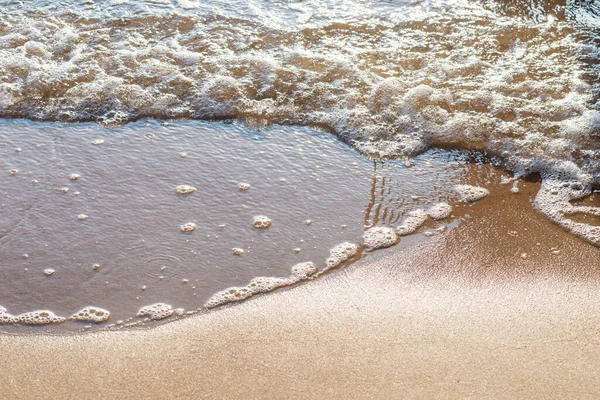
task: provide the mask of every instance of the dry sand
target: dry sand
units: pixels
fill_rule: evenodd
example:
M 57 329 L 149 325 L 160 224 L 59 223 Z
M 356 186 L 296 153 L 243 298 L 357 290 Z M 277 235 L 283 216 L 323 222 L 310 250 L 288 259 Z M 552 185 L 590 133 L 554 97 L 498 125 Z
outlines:
M 528 203 L 537 183 L 522 185 L 520 194 L 493 195 L 473 207 L 452 230 L 425 240 L 406 239 L 396 247 L 375 254 L 347 268 L 310 283 L 230 307 L 144 331 L 107 332 L 76 336 L 0 337 L 2 398 L 19 398 L 347 398 L 600 398 L 600 250 L 565 234 L 531 209 Z M 560 255 L 552 254 L 552 247 L 559 247 Z

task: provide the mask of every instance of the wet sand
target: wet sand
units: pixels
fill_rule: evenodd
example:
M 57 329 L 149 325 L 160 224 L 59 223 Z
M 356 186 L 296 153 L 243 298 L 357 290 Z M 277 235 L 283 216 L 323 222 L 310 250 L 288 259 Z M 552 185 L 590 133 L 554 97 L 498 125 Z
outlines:
M 455 228 L 426 240 L 410 239 L 309 284 L 252 299 L 245 303 L 146 330 L 96 333 L 74 336 L 0 336 L 2 388 L 4 398 L 61 397 L 94 398 L 167 398 L 184 397 L 237 398 L 597 398 L 600 393 L 600 303 L 598 258 L 600 250 L 564 233 L 530 208 L 527 189 L 516 195 L 490 196 L 461 220 Z M 551 253 L 559 246 L 560 255 Z

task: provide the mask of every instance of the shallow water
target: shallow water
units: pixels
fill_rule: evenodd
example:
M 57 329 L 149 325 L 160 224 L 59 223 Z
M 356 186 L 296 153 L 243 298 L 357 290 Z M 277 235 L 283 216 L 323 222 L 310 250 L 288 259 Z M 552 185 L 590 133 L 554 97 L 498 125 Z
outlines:
M 275 126 L 258 130 L 239 123 L 228 124 L 193 121 L 173 121 L 166 126 L 158 121 L 142 121 L 107 130 L 94 124 L 41 123 L 16 120 L 2 122 L 1 164 L 1 237 L 2 303 L 12 315 L 44 308 L 66 317 L 88 304 L 111 311 L 111 322 L 130 320 L 141 306 L 162 302 L 191 311 L 201 309 L 212 294 L 227 287 L 244 285 L 257 276 L 286 277 L 293 265 L 311 260 L 321 271 L 332 247 L 346 241 L 360 245 L 365 227 L 398 224 L 407 212 L 445 201 L 457 205 L 458 198 L 451 185 L 466 181 L 483 186 L 501 178 L 479 155 L 460 152 L 430 152 L 411 161 L 376 162 L 360 156 L 331 135 L 305 128 Z M 266 231 L 253 228 L 253 216 L 266 215 L 274 222 Z M 43 330 L 81 329 L 84 324 L 71 322 Z M 191 185 L 198 190 L 185 196 L 176 193 L 177 185 Z M 191 221 L 197 225 L 193 232 L 181 232 L 180 226 Z M 481 177 L 464 179 L 474 168 L 481 171 Z M 240 181 L 251 185 L 249 190 L 238 189 Z M 452 219 L 428 226 L 446 227 Z M 234 255 L 233 248 L 243 248 L 242 256 Z M 48 267 L 56 271 L 50 276 L 43 273 Z M 68 178 L 73 174 L 80 175 L 76 181 Z

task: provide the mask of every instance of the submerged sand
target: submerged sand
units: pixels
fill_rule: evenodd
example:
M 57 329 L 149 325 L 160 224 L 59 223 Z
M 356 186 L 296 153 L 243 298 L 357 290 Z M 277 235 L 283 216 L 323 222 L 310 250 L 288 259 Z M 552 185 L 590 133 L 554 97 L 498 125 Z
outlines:
M 600 250 L 562 232 L 529 207 L 530 197 L 526 185 L 519 195 L 492 196 L 483 200 L 451 230 L 427 240 L 410 239 L 314 282 L 148 330 L 96 333 L 74 336 L 0 336 L 2 396 L 6 398 L 175 398 L 180 397 L 243 398 L 597 398 L 600 394 L 600 302 L 598 258 Z

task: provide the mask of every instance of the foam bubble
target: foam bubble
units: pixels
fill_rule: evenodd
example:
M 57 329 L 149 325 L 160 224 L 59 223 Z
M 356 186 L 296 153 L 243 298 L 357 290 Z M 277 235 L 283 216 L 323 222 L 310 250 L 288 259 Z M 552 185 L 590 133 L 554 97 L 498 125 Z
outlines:
M 396 227 L 396 234 L 399 236 L 405 236 L 413 233 L 423 225 L 427 221 L 428 217 L 428 213 L 421 209 L 417 209 L 411 211 L 407 213 L 407 216 L 403 218 L 400 225 Z
M 104 144 L 104 140 L 102 139 L 96 139 L 91 142 L 94 145 L 99 145 Z
M 306 262 L 300 263 L 292 267 L 291 271 L 293 276 L 295 276 L 300 279 L 306 279 L 311 276 L 317 273 L 317 267 L 311 262 Z
M 455 185 L 454 189 L 461 199 L 462 201 L 467 202 L 475 202 L 482 199 L 486 197 L 490 194 L 489 190 L 481 187 L 469 185 Z
M 272 224 L 272 222 L 268 217 L 264 216 L 260 215 L 262 216 L 255 216 L 253 222 L 253 224 L 254 228 L 259 229 L 265 229 L 269 228 Z
M 88 218 L 89 217 L 85 214 L 79 214 L 77 217 L 78 220 L 87 220 Z
M 396 234 L 393 229 L 386 227 L 372 227 L 364 232 L 363 236 L 365 248 L 373 250 L 392 246 L 397 242 L 398 238 Z
M 68 319 L 72 320 L 83 321 L 87 322 L 102 323 L 107 321 L 110 317 L 110 312 L 107 310 L 98 307 L 88 306 L 80 310 L 74 314 Z
M 196 228 L 196 224 L 192 222 L 188 222 L 180 226 L 180 230 L 185 233 L 193 232 Z
M 36 325 L 42 325 L 60 323 L 65 322 L 66 318 L 55 315 L 52 311 L 46 310 L 38 310 L 21 314 L 16 316 L 7 313 L 7 309 L 1 306 L 0 307 L 0 324 L 13 324 Z
M 344 242 L 338 245 L 337 245 L 330 250 L 330 257 L 326 261 L 326 270 L 330 269 L 335 268 L 344 262 L 356 255 L 358 250 L 358 246 L 352 243 L 348 242 Z
M 453 208 L 449 204 L 444 202 L 440 202 L 428 209 L 426 212 L 429 216 L 435 220 L 439 220 L 447 218 L 451 215 Z
M 78 174 L 72 173 L 74 174 L 70 174 L 69 177 L 70 180 L 78 180 L 80 178 L 80 174 Z
M 242 182 L 238 184 L 238 188 L 241 190 L 245 191 L 250 189 L 251 187 L 251 185 L 247 183 Z
M 174 311 L 171 305 L 163 303 L 156 303 L 151 305 L 145 306 L 140 308 L 136 315 L 136 316 L 141 317 L 147 316 L 152 320 L 157 320 L 164 319 L 173 315 Z
M 213 308 L 225 304 L 244 300 L 256 294 L 269 292 L 279 288 L 292 285 L 305 280 L 317 273 L 317 267 L 311 262 L 306 262 L 295 265 L 291 268 L 291 275 L 288 277 L 257 277 L 252 279 L 247 286 L 239 287 L 230 287 L 213 295 L 206 303 L 204 307 Z
M 195 192 L 197 190 L 196 188 L 189 185 L 178 185 L 176 188 L 176 193 L 182 195 L 190 194 Z

